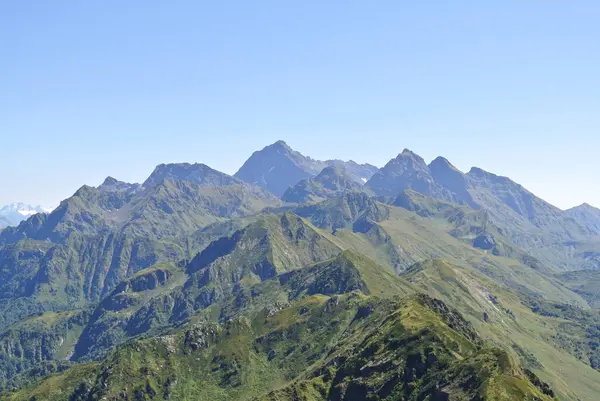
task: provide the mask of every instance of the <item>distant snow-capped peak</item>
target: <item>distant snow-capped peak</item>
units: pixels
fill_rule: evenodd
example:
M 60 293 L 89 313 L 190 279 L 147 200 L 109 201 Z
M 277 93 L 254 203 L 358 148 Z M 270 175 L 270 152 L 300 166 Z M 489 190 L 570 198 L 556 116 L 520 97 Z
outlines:
M 47 213 L 52 212 L 53 208 L 41 206 L 42 205 L 33 205 L 27 204 L 20 202 L 16 202 L 0 207 L 0 214 L 5 215 L 11 213 L 17 213 L 23 216 L 30 216 L 39 213 Z
M 22 221 L 38 213 L 49 213 L 55 209 L 51 207 L 46 207 L 39 205 L 31 205 L 20 202 L 16 202 L 4 206 L 0 206 L 0 229 L 1 229 L 7 226 L 17 226 Z

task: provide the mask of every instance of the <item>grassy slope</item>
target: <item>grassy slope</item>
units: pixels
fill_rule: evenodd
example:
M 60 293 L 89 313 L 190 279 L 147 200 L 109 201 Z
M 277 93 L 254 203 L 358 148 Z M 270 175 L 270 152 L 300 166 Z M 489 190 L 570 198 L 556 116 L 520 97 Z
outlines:
M 555 276 L 569 288 L 583 297 L 591 307 L 596 309 L 600 308 L 600 271 L 596 270 L 586 270 L 584 271 L 576 271 L 558 274 Z
M 439 222 L 420 217 L 406 210 L 388 205 L 386 219 L 374 224 L 372 229 L 363 234 L 347 229 L 336 231 L 335 235 L 347 249 L 355 249 L 386 265 L 391 265 L 400 272 L 417 262 L 431 258 L 443 258 L 455 264 L 471 267 L 502 284 L 534 296 L 542 296 L 551 301 L 569 303 L 586 307 L 587 304 L 583 298 L 566 288 L 556 279 L 547 275 L 545 270 L 539 271 L 510 258 L 500 257 L 474 247 L 448 234 Z
M 353 232 L 349 229 L 339 229 L 335 231 L 335 237 L 343 248 L 355 249 L 385 264 L 390 264 L 390 250 L 394 249 L 404 259 L 399 259 L 404 266 L 431 257 L 444 257 L 451 261 L 462 269 L 472 269 L 478 280 L 484 280 L 495 285 L 503 291 L 505 286 L 511 289 L 511 293 L 522 293 L 530 297 L 575 305 L 585 308 L 586 304 L 582 298 L 562 286 L 560 282 L 547 274 L 550 270 L 542 268 L 536 270 L 515 260 L 495 256 L 488 252 L 473 248 L 464 242 L 445 233 L 457 227 L 445 221 L 424 219 L 399 208 L 386 207 L 385 219 L 376 224 L 377 229 L 364 234 Z M 557 386 L 566 399 L 576 399 L 576 394 L 583 399 L 590 399 L 596 390 L 597 373 L 568 353 L 556 350 L 557 344 L 555 340 L 551 346 L 545 344 L 562 329 L 556 321 L 548 328 L 550 321 L 531 312 L 530 308 L 519 301 L 514 301 L 523 315 L 523 323 L 527 330 L 520 327 L 514 331 L 515 347 L 525 350 L 524 355 L 530 355 L 532 349 L 544 362 L 545 372 L 539 373 Z M 476 313 L 480 322 L 485 308 L 478 304 L 473 308 L 460 302 L 464 293 L 457 292 L 454 297 L 444 298 L 453 304 L 460 305 L 461 311 L 472 314 Z M 496 333 L 489 332 L 487 337 L 495 340 L 498 344 L 507 345 L 507 341 L 500 341 L 506 336 L 510 337 L 512 331 L 502 330 Z M 563 364 L 571 367 L 570 372 L 582 372 L 582 374 L 562 374 Z M 555 351 L 560 355 L 560 359 L 553 358 Z M 423 290 L 430 291 L 432 287 L 427 287 Z M 532 368 L 537 368 L 533 362 Z
M 402 276 L 428 293 L 454 306 L 464 314 L 482 336 L 502 348 L 512 350 L 525 366 L 536 373 L 554 389 L 561 400 L 595 400 L 600 388 L 600 373 L 579 359 L 570 350 L 562 349 L 556 335 L 563 330 L 561 326 L 564 320 L 534 313 L 528 303 L 528 298 L 518 291 L 504 286 L 469 267 L 454 265 L 439 259 L 422 262 L 409 270 Z
M 446 258 L 460 270 L 471 271 L 479 281 L 487 282 L 496 287 L 499 293 L 510 292 L 514 305 L 510 308 L 522 312 L 522 326 L 493 332 L 487 329 L 488 324 L 480 326 L 489 338 L 504 346 L 519 347 L 525 356 L 535 353 L 537 359 L 543 361 L 544 369 L 540 374 L 558 388 L 564 399 L 592 399 L 597 389 L 598 373 L 576 358 L 571 351 L 560 350 L 561 345 L 554 337 L 564 329 L 565 320 L 558 322 L 531 312 L 531 308 L 514 294 L 524 294 L 526 299 L 539 299 L 562 304 L 568 304 L 587 309 L 585 300 L 562 285 L 561 281 L 553 277 L 553 270 L 542 266 L 535 269 L 512 259 L 496 256 L 487 251 L 474 248 L 464 241 L 447 234 L 458 227 L 445 219 L 424 219 L 402 209 L 386 206 L 385 219 L 375 224 L 372 229 L 363 234 L 354 232 L 350 229 L 337 229 L 334 234 L 346 248 L 358 250 L 385 265 L 391 265 L 400 270 L 415 262 L 429 258 Z M 435 286 L 446 287 L 445 278 L 423 285 L 423 290 L 441 297 L 466 314 L 470 314 L 481 322 L 487 301 L 464 303 L 465 290 L 444 292 L 436 291 Z M 574 333 L 574 342 L 585 340 L 586 332 Z M 569 366 L 569 371 L 565 373 L 564 366 Z M 531 367 L 536 370 L 536 364 L 532 362 Z M 514 342 L 505 340 L 513 337 Z
M 466 399 L 478 395 L 494 400 L 528 399 L 551 400 L 530 382 L 520 368 L 502 351 L 485 348 L 467 323 L 443 304 L 425 297 L 410 298 L 403 301 L 383 301 L 353 293 L 343 297 L 309 296 L 275 313 L 264 311 L 234 319 L 224 324 L 196 323 L 168 336 L 135 342 L 122 347 L 107 361 L 100 366 L 89 365 L 48 379 L 36 388 L 23 390 L 6 397 L 7 401 L 29 400 L 34 395 L 37 400 L 98 399 L 117 400 L 126 395 L 128 399 L 167 399 L 178 400 L 211 399 L 249 400 L 254 398 L 281 399 L 347 399 L 352 394 L 370 393 L 373 399 L 410 399 L 422 396 L 448 394 L 458 399 Z M 286 395 L 286 386 L 303 389 L 302 383 L 308 383 L 300 398 Z

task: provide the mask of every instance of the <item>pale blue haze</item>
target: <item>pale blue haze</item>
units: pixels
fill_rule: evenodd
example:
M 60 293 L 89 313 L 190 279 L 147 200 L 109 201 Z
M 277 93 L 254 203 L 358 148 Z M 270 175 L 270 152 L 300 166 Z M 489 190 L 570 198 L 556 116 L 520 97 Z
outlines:
M 342 158 L 381 165 L 407 147 L 429 160 L 442 154 L 464 171 L 474 165 L 510 177 L 561 208 L 585 202 L 600 206 L 600 3 L 596 1 L 259 1 L 40 1 L 0 1 L 0 204 L 16 201 L 47 204 L 57 203 L 83 184 L 98 185 L 108 174 L 127 181 L 142 181 L 158 163 L 180 161 L 201 162 L 232 174 L 253 151 L 282 138 L 292 147 L 315 158 Z

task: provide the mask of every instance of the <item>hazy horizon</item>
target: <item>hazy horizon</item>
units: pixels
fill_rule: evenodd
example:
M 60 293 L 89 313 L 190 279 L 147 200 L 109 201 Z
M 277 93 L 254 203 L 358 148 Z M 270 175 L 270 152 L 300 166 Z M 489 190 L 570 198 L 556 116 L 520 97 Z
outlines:
M 42 203 L 34 201 L 25 201 L 17 200 L 10 202 L 0 202 L 0 206 L 7 204 L 21 202 L 26 204 L 46 206 L 47 207 L 56 207 L 63 200 L 71 196 L 83 185 L 98 186 L 109 176 L 121 181 L 132 183 L 142 183 L 152 172 L 154 168 L 160 164 L 179 163 L 188 163 L 192 164 L 196 163 L 207 164 L 199 160 L 192 161 L 186 160 L 174 160 L 165 162 L 158 163 L 154 166 L 144 175 L 138 178 L 128 179 L 123 178 L 124 175 L 116 175 L 108 174 L 100 179 L 93 182 L 83 182 L 80 186 L 73 188 L 71 192 L 56 202 Z M 428 158 L 424 157 L 427 164 L 437 157 L 441 156 L 446 158 L 460 170 L 465 174 L 473 167 L 478 167 L 491 173 L 502 176 L 505 176 L 497 172 L 488 170 L 480 166 L 474 165 L 466 168 L 457 165 L 450 159 L 442 154 Z M 359 160 L 351 158 L 337 157 L 335 158 L 347 161 L 352 160 L 361 164 L 367 163 L 372 164 L 379 168 L 383 167 L 388 161 L 395 157 L 405 149 L 401 149 L 396 154 L 392 156 L 383 164 L 375 164 L 367 160 Z M 230 175 L 234 175 L 238 168 L 242 166 L 246 159 L 244 159 L 236 169 L 228 171 L 221 170 L 209 164 L 210 167 Z M 580 205 L 584 203 L 590 204 L 596 206 L 595 204 L 585 201 L 581 203 L 564 207 L 554 204 L 556 206 L 562 209 L 566 209 Z M 299 151 L 305 156 L 320 160 L 333 159 L 330 157 L 316 158 L 309 154 Z M 283 139 L 278 139 L 285 141 L 293 150 L 300 151 L 296 148 L 289 142 Z M 408 149 L 422 157 L 424 156 L 414 149 Z M 553 204 L 551 201 L 534 192 L 534 194 Z M 254 150 L 259 150 L 275 142 L 266 144 Z M 525 185 L 523 186 L 527 189 L 530 189 Z M 524 185 L 517 181 L 515 181 L 519 184 Z M 514 180 L 511 176 L 509 178 Z
M 200 162 L 232 175 L 253 152 L 281 138 L 303 154 L 318 159 L 339 158 L 382 166 L 406 147 L 430 161 L 441 154 L 466 173 L 473 165 L 514 180 L 541 198 L 563 209 L 585 203 L 600 206 L 597 153 L 600 148 L 600 74 L 600 3 L 587 1 L 570 4 L 558 2 L 447 3 L 402 5 L 389 0 L 374 4 L 308 1 L 293 5 L 267 1 L 252 4 L 236 1 L 215 4 L 136 2 L 65 2 L 32 6 L 20 2 L 0 5 L 0 46 L 5 62 L 0 65 L 0 74 L 4 79 L 0 96 L 1 168 L 0 205 L 15 202 L 52 205 L 73 194 L 82 184 L 99 185 L 106 176 L 132 182 L 144 180 L 158 163 Z

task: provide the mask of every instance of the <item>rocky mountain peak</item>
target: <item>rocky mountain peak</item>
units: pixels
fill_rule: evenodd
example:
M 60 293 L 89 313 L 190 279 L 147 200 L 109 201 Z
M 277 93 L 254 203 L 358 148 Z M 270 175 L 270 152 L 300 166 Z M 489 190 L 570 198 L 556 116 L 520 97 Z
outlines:
M 282 140 L 279 140 L 274 143 L 266 147 L 265 149 L 272 149 L 279 150 L 292 151 L 292 149 L 286 142 Z
M 150 188 L 166 180 L 175 180 L 191 182 L 198 185 L 217 186 L 226 186 L 240 183 L 240 181 L 233 177 L 213 169 L 205 164 L 197 163 L 192 164 L 188 163 L 173 163 L 171 164 L 162 164 L 158 165 L 150 176 L 143 184 L 143 188 Z
M 467 174 L 473 176 L 477 176 L 482 177 L 489 176 L 498 177 L 494 174 L 490 173 L 486 171 L 481 168 L 473 166 L 469 171 Z
M 462 175 L 463 173 L 457 168 L 447 159 L 441 156 L 439 156 L 433 160 L 429 165 L 429 168 L 433 171 L 441 171 L 448 170 L 460 173 Z
M 600 213 L 600 209 L 593 206 L 586 202 L 585 202 L 580 205 L 570 209 L 568 210 L 580 209 L 578 210 L 583 210 L 592 211 Z
M 404 149 L 397 157 L 391 160 L 386 165 L 383 169 L 389 168 L 393 169 L 397 169 L 397 166 L 402 166 L 406 169 L 413 170 L 427 170 L 427 165 L 422 157 L 408 149 Z
M 114 185 L 121 182 L 114 178 L 115 177 L 108 176 L 103 182 L 101 185 L 102 186 L 109 186 Z
M 141 186 L 138 184 L 132 184 L 115 179 L 114 177 L 108 176 L 98 188 L 99 190 L 106 191 L 112 191 L 110 192 L 119 191 L 126 191 L 136 189 Z

